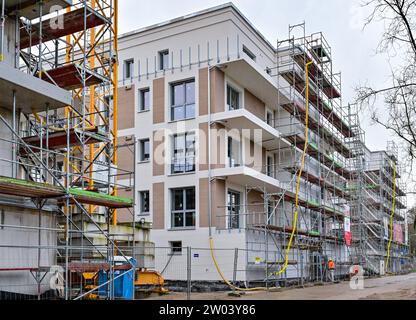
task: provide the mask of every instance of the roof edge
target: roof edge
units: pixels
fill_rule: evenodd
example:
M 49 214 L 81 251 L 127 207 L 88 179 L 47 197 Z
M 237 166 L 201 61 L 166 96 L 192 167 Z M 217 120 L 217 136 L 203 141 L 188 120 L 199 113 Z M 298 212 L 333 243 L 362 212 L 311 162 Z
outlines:
M 228 2 L 223 4 L 205 9 L 199 11 L 175 18 L 159 23 L 148 26 L 138 29 L 119 35 L 119 39 L 121 39 L 136 35 L 144 32 L 163 27 L 173 24 L 178 22 L 185 21 L 192 18 L 199 17 L 206 14 L 211 13 L 229 8 L 233 9 L 244 21 L 261 39 L 271 49 L 275 52 L 277 50 L 271 43 L 250 21 L 232 2 Z

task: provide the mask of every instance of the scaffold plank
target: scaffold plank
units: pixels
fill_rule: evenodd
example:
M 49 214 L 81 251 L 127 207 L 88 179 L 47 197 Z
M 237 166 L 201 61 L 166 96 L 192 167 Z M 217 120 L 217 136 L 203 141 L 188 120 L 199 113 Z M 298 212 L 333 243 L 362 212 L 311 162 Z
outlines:
M 75 63 L 73 63 L 64 66 L 42 72 L 41 79 L 47 82 L 57 85 L 57 86 L 66 90 L 72 90 L 79 89 L 84 87 L 82 73 L 85 72 L 85 86 L 89 87 L 90 86 L 101 84 L 105 79 L 101 76 L 88 69 L 81 66 Z
M 38 44 L 40 40 L 44 43 L 53 40 L 60 38 L 86 30 L 106 24 L 105 18 L 89 8 L 88 6 L 71 11 L 65 13 L 57 17 L 53 17 L 42 22 L 42 40 L 40 37 L 40 24 L 38 23 L 31 26 L 31 33 L 22 34 L 20 44 L 21 49 L 25 49 L 31 46 L 34 46 Z M 58 21 L 61 21 L 62 26 L 57 26 Z M 84 17 L 86 18 L 84 22 Z

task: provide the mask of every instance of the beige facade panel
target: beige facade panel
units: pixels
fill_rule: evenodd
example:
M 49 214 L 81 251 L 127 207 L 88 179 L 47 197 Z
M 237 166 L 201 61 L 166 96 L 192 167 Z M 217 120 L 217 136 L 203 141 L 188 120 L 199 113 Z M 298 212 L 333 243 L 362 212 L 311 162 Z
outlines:
M 248 194 L 247 197 L 248 211 L 248 215 L 247 219 L 250 221 L 262 221 L 264 209 L 264 200 L 261 192 L 255 190 L 251 190 Z
M 117 179 L 122 180 L 128 179 L 131 177 L 125 172 L 134 172 L 134 160 L 135 156 L 134 154 L 135 150 L 133 145 L 135 140 L 135 135 L 129 135 L 131 136 L 118 137 L 118 147 L 117 151 L 118 155 L 118 163 L 117 168 L 119 169 Z
M 211 72 L 211 108 L 211 113 L 219 113 L 225 111 L 225 78 L 224 74 L 220 69 L 214 68 Z
M 121 130 L 127 129 L 134 128 L 135 110 L 135 85 L 123 87 L 118 88 L 118 103 L 119 107 L 118 108 L 119 112 L 118 113 L 118 129 Z
M 225 180 L 214 180 L 212 183 L 212 212 L 213 210 L 212 219 L 212 225 L 217 228 L 221 228 L 221 229 L 225 228 L 225 219 L 226 211 L 225 207 L 226 203 L 226 184 Z
M 200 226 L 201 228 L 208 227 L 209 227 L 209 213 L 208 209 L 209 197 L 209 182 L 208 178 L 204 178 L 199 180 L 199 220 Z
M 160 79 L 155 79 L 153 82 L 153 122 L 154 124 L 163 123 L 165 122 L 165 78 L 158 78 Z
M 244 96 L 245 102 L 245 108 L 260 119 L 265 120 L 266 108 L 265 103 L 263 102 L 246 89 L 244 91 L 245 98 Z
M 199 70 L 199 116 L 203 116 L 208 114 L 208 68 L 203 68 Z
M 133 215 L 133 211 L 131 211 L 128 209 L 118 209 L 117 212 L 118 223 L 132 223 L 134 219 Z M 118 196 L 120 197 L 133 199 L 134 198 L 133 189 L 127 189 L 123 190 L 119 190 L 118 192 Z
M 212 203 L 211 207 L 212 211 L 212 226 L 218 228 L 225 228 L 225 221 L 224 217 L 226 213 L 225 212 L 226 198 L 225 194 L 226 188 L 225 180 L 215 180 L 211 182 L 212 198 Z M 199 211 L 200 227 L 205 228 L 209 227 L 209 216 L 208 205 L 209 199 L 208 195 L 209 185 L 207 177 L 199 180 Z
M 153 229 L 158 230 L 163 230 L 165 227 L 165 212 L 164 208 L 165 204 L 165 187 L 164 183 L 157 183 L 153 184 L 153 193 L 152 197 L 153 201 Z
M 211 147 L 214 146 L 211 150 L 211 165 L 212 169 L 218 169 L 225 168 L 226 166 L 227 143 L 226 138 L 226 130 L 224 126 L 220 124 L 213 124 L 211 132 Z

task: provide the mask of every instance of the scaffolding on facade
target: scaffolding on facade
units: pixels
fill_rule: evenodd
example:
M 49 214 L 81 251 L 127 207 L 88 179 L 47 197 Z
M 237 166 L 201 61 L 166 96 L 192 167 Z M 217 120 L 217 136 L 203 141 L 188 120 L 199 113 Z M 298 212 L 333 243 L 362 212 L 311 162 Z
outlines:
M 371 152 L 365 148 L 363 141 L 356 146 L 361 149 L 359 155 L 352 164 L 354 172 L 349 188 L 354 195 L 351 205 L 352 209 L 352 223 L 353 249 L 352 258 L 353 262 L 362 265 L 368 274 L 382 274 L 386 272 L 397 273 L 404 271 L 409 261 L 409 252 L 405 237 L 406 205 L 406 192 L 405 187 L 401 180 L 401 169 L 399 163 L 399 154 L 397 145 L 393 142 L 389 142 L 386 151 Z M 392 242 L 389 250 L 389 242 L 391 238 Z M 388 255 L 390 260 L 387 267 Z
M 347 188 L 351 173 L 346 166 L 347 160 L 353 157 L 354 151 L 347 143 L 348 139 L 355 136 L 349 121 L 349 110 L 342 107 L 340 74 L 333 74 L 331 49 L 322 33 L 315 33 L 307 37 L 304 24 L 294 26 L 289 26 L 289 39 L 278 42 L 276 68 L 272 73 L 276 80 L 278 89 L 289 101 L 280 101 L 280 95 L 276 104 L 277 108 L 267 121 L 283 135 L 275 150 L 267 150 L 274 153 L 274 159 L 268 163 L 265 173 L 280 181 L 280 192 L 272 193 L 262 190 L 265 209 L 254 213 L 250 205 L 246 207 L 247 221 L 247 228 L 255 232 L 263 233 L 265 237 L 258 237 L 251 243 L 247 243 L 249 249 L 262 247 L 265 252 L 263 260 L 266 271 L 266 282 L 275 281 L 280 283 L 292 280 L 302 283 L 309 281 L 326 281 L 328 259 L 332 259 L 337 264 L 337 277 L 341 278 L 349 273 L 349 248 L 346 244 L 344 225 L 349 214 L 348 204 L 352 196 Z M 306 97 L 306 66 L 307 62 L 312 62 L 309 68 L 309 119 L 308 146 L 306 150 L 306 162 L 301 171 L 301 158 L 305 143 Z M 285 264 L 285 255 L 294 226 L 292 220 L 296 210 L 300 214 L 289 256 L 288 266 L 284 272 L 280 272 Z M 296 177 L 301 172 L 301 183 L 299 197 L 299 209 L 295 206 L 296 192 Z M 268 254 L 268 250 L 280 252 L 278 259 Z M 300 30 L 302 35 L 296 38 L 295 33 Z
M 55 263 L 63 268 L 64 292 L 62 299 L 81 299 L 94 294 L 109 299 L 115 298 L 114 282 L 119 278 L 136 267 L 130 257 L 136 257 L 135 246 L 137 239 L 136 225 L 133 211 L 134 199 L 118 196 L 134 189 L 134 168 L 122 168 L 118 166 L 118 153 L 125 147 L 135 155 L 135 142 L 120 144 L 117 135 L 118 20 L 118 0 L 91 0 L 17 1 L 1 0 L 3 16 L 15 29 L 13 36 L 15 49 L 14 64 L 8 71 L 30 82 L 46 83 L 72 93 L 72 102 L 65 104 L 48 98 L 49 92 L 31 92 L 20 83 L 14 83 L 9 79 L 0 79 L 9 90 L 1 93 L 10 100 L 11 121 L 0 115 L 1 123 L 11 131 L 11 139 L 1 138 L 9 145 L 13 155 L 12 159 L 0 159 L 4 163 L 11 166 L 11 175 L 0 178 L 0 194 L 32 199 L 39 211 L 52 203 L 53 209 L 58 218 L 56 227 L 48 229 L 42 228 L 40 212 L 38 225 L 39 243 L 24 247 L 28 250 L 38 250 L 39 259 L 35 265 L 25 266 L 36 273 L 35 277 L 39 284 L 45 276 L 43 269 L 51 266 L 41 265 L 42 251 L 54 251 Z M 117 209 L 131 210 L 132 222 L 127 229 L 117 225 Z M 41 244 L 41 233 L 51 233 L 58 238 L 57 245 Z M 99 285 L 87 286 L 86 274 L 102 272 Z M 11 272 L 19 269 L 9 265 L 0 272 Z M 23 229 L 30 226 L 8 226 Z M 118 256 L 123 257 L 123 261 L 117 261 Z M 127 265 L 124 269 L 120 267 L 120 263 Z M 38 298 L 42 295 L 39 289 Z

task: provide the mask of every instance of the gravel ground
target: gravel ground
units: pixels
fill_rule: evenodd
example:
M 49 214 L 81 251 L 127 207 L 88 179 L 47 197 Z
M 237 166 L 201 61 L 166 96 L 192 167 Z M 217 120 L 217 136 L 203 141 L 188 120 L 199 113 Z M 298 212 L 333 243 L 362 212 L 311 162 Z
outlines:
M 364 290 L 352 290 L 349 285 L 349 282 L 343 282 L 332 285 L 318 286 L 299 289 L 283 289 L 276 292 L 250 292 L 238 298 L 230 297 L 227 292 L 205 293 L 192 293 L 191 300 L 393 300 L 416 300 L 416 272 L 408 275 L 394 276 L 372 279 L 365 279 Z M 154 300 L 186 300 L 186 294 L 182 293 L 172 293 L 165 296 L 147 298 Z

